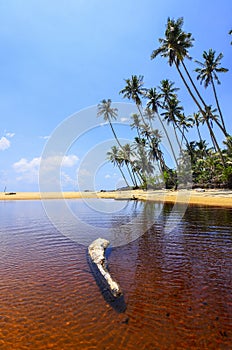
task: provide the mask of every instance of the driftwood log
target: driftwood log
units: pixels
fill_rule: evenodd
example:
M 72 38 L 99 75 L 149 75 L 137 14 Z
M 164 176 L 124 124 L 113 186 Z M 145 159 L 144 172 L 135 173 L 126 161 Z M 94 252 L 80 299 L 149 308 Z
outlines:
M 118 283 L 114 281 L 109 272 L 107 268 L 107 263 L 105 255 L 105 251 L 109 244 L 108 240 L 102 238 L 98 238 L 91 243 L 88 248 L 88 254 L 92 264 L 94 265 L 96 273 L 97 273 L 109 290 L 115 298 L 122 296 L 122 292 L 120 287 Z

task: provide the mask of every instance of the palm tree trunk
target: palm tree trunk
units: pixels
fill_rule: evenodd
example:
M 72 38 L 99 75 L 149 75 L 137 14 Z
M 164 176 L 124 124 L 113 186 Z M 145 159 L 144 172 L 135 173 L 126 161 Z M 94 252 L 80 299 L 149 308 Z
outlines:
M 197 131 L 200 142 L 202 142 L 202 139 L 201 134 L 199 129 L 199 125 L 197 123 L 196 125 Z
M 128 162 L 125 162 L 128 172 L 132 182 L 133 186 L 137 186 L 136 185 L 132 175 L 128 165 Z
M 134 181 L 135 185 L 135 187 L 138 187 L 138 184 L 136 178 L 135 173 L 133 169 L 134 168 L 131 168 Z
M 141 110 L 140 106 L 138 103 L 136 104 L 139 112 L 142 120 L 145 126 L 147 126 L 147 124 L 143 116 L 143 114 Z
M 165 133 L 165 135 L 167 139 L 171 149 L 176 165 L 177 166 L 178 164 L 176 156 L 171 142 L 167 131 L 161 118 L 158 112 L 157 111 L 158 118 L 160 122 Z
M 221 150 L 216 139 L 215 134 L 214 134 L 209 122 L 208 119 L 206 119 L 206 123 L 209 130 L 212 141 L 215 146 L 217 151 L 218 151 L 219 154 L 224 168 L 226 168 L 226 166 L 223 155 L 222 154 Z
M 114 136 L 116 141 L 121 149 L 123 148 L 121 144 L 118 139 L 113 127 L 111 122 L 109 119 L 109 123 Z
M 184 77 L 182 73 L 179 68 L 178 64 L 177 63 L 175 59 L 175 65 L 187 89 L 194 101 L 198 107 L 201 113 L 205 120 L 211 137 L 213 144 L 215 144 L 216 148 L 220 155 L 221 160 L 224 167 L 225 169 L 225 162 L 220 148 L 217 142 L 216 138 L 208 120 L 208 118 L 196 98 L 193 94 Z M 182 63 L 183 65 L 183 60 Z M 205 102 L 204 105 L 205 107 Z
M 181 145 L 179 141 L 178 136 L 177 134 L 175 125 L 173 123 L 173 127 L 175 135 L 178 145 L 180 149 L 181 152 Z
M 205 116 L 205 114 L 201 106 L 194 95 L 189 86 L 180 69 L 176 61 L 177 60 L 174 60 L 176 68 L 177 68 L 179 74 L 180 74 L 182 81 L 183 79 L 184 84 L 186 87 L 190 95 L 196 104 L 199 110 L 203 116 L 204 118 Z
M 218 121 L 214 120 L 215 122 L 219 127 L 227 138 L 228 134 L 226 131 L 226 130 L 223 118 L 218 101 L 215 86 L 212 78 L 212 84 L 215 98 L 217 106 L 220 116 L 222 122 L 222 126 Z M 200 94 L 198 89 L 197 88 L 190 75 L 183 61 L 181 61 L 185 71 L 193 87 L 199 98 L 203 104 L 206 109 L 207 107 L 207 106 L 205 102 Z
M 130 187 L 130 186 L 123 172 L 119 163 L 117 161 L 117 165 L 122 176 L 127 186 Z
M 199 91 L 196 86 L 191 77 L 185 64 L 184 63 L 183 59 L 181 62 L 188 77 L 197 95 L 201 101 L 203 103 L 204 107 L 208 107 L 207 106 L 200 93 L 199 92 Z
M 182 129 L 177 125 L 177 129 L 178 129 L 180 133 L 182 138 L 181 139 L 181 150 L 182 148 L 183 140 L 185 140 L 187 146 L 189 146 L 189 143 L 187 138 L 184 132 L 184 130 L 180 130 Z
M 222 124 L 222 126 L 224 130 L 226 133 L 227 134 L 225 125 L 224 121 L 220 107 L 216 91 L 215 85 L 213 79 L 211 80 L 212 84 L 213 90 L 216 103 L 218 111 L 219 111 L 220 116 Z

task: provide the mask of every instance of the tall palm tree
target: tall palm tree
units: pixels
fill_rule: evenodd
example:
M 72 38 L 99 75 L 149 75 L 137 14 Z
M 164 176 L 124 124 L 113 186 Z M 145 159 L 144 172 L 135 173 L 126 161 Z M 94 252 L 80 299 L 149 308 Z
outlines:
M 158 38 L 161 45 L 158 49 L 154 50 L 151 55 L 151 59 L 153 59 L 159 55 L 163 57 L 168 58 L 169 65 L 171 66 L 174 64 L 180 76 L 190 95 L 203 115 L 204 114 L 204 110 L 202 106 L 192 91 L 179 66 L 182 65 L 186 74 L 192 85 L 198 97 L 202 103 L 204 107 L 207 106 L 192 79 L 184 62 L 185 57 L 186 58 L 191 60 L 191 57 L 188 52 L 188 49 L 192 47 L 194 40 L 191 33 L 187 33 L 182 30 L 183 22 L 183 18 L 179 18 L 176 20 L 168 18 L 165 33 L 165 38 Z
M 188 129 L 192 127 L 192 118 L 190 116 L 186 117 L 183 112 L 182 114 L 179 115 L 179 120 L 178 118 L 177 125 L 178 129 L 180 132 L 182 136 L 181 145 L 183 142 L 183 138 L 185 141 L 187 146 L 189 142 L 185 134 L 185 132 L 188 132 Z
M 196 104 L 203 117 L 205 118 L 206 122 L 211 138 L 214 139 L 214 142 L 217 146 L 217 151 L 219 152 L 223 165 L 226 166 L 219 146 L 216 140 L 216 137 L 210 124 L 208 120 L 207 112 L 206 111 L 207 105 L 201 96 L 188 71 L 184 61 L 185 58 L 191 59 L 187 49 L 192 48 L 194 40 L 191 33 L 187 33 L 182 30 L 183 22 L 183 18 L 179 18 L 176 20 L 168 18 L 166 28 L 165 34 L 165 38 L 160 38 L 159 41 L 161 45 L 158 49 L 154 50 L 151 55 L 151 59 L 153 59 L 160 54 L 163 57 L 168 58 L 169 66 L 175 65 L 190 95 Z M 182 65 L 186 74 L 192 85 L 200 101 L 196 97 L 193 93 L 185 78 L 180 69 L 180 65 Z M 202 107 L 201 102 L 203 105 Z
M 122 170 L 122 158 L 120 157 L 119 150 L 116 146 L 112 146 L 110 151 L 107 152 L 107 159 L 115 166 L 117 166 L 127 186 L 129 187 L 129 184 Z
M 132 149 L 130 145 L 131 144 L 125 144 L 122 149 L 121 151 L 120 149 L 120 155 L 123 162 L 126 165 L 129 175 L 134 186 L 138 187 L 134 174 L 133 169 L 131 173 L 130 167 L 132 163 L 131 158 L 133 156 L 134 156 Z
M 217 95 L 214 81 L 218 82 L 217 83 L 217 84 L 221 84 L 216 73 L 223 73 L 228 72 L 228 69 L 221 67 L 219 67 L 221 63 L 220 64 L 220 60 L 223 58 L 223 54 L 221 52 L 216 58 L 215 55 L 215 51 L 211 49 L 210 48 L 208 52 L 204 51 L 203 54 L 204 62 L 196 61 L 200 66 L 200 67 L 195 69 L 196 72 L 199 73 L 196 80 L 200 80 L 200 83 L 204 82 L 204 87 L 206 88 L 211 84 L 212 86 L 215 99 L 217 107 L 221 120 L 222 125 L 224 130 L 226 131 L 226 129 L 222 113 L 220 107 Z
M 172 97 L 174 98 L 169 99 L 165 105 L 164 108 L 164 112 L 161 113 L 162 116 L 164 116 L 164 120 L 166 120 L 168 124 L 172 124 L 176 138 L 177 141 L 180 149 L 181 149 L 181 147 L 178 136 L 176 130 L 178 127 L 178 120 L 180 119 L 183 112 L 183 107 L 179 105 L 179 101 L 176 97 Z
M 173 94 L 176 89 L 177 88 L 173 88 L 173 83 L 167 79 L 161 81 L 161 93 L 158 93 L 156 88 L 152 88 L 148 90 L 146 94 L 146 98 L 148 98 L 147 107 L 147 109 L 150 109 L 152 113 L 157 114 L 158 118 L 169 144 L 172 151 L 173 156 L 175 160 L 176 165 L 177 165 L 177 161 L 175 153 L 169 135 L 165 126 L 160 116 L 159 109 L 163 107 L 164 103 L 174 96 Z M 164 100 L 162 102 L 161 100 L 162 96 Z
M 158 162 L 158 164 L 160 172 L 161 173 L 167 169 L 167 167 L 164 160 L 163 153 L 160 148 L 161 137 L 160 133 L 158 129 L 157 129 L 153 131 L 151 135 L 150 150 L 149 152 L 150 156 L 153 156 L 153 160 L 156 159 L 154 160 Z M 152 158 L 149 159 L 152 160 Z
M 180 69 L 180 63 L 183 67 L 194 88 L 199 96 L 200 99 L 202 99 L 193 81 L 192 80 L 190 75 L 184 62 L 185 58 L 191 59 L 187 49 L 192 48 L 194 40 L 191 33 L 187 33 L 182 30 L 183 22 L 183 18 L 179 18 L 176 20 L 168 18 L 166 28 L 165 34 L 165 38 L 158 38 L 161 45 L 158 49 L 154 50 L 151 55 L 151 59 L 153 59 L 160 54 L 163 57 L 168 58 L 168 62 L 170 66 L 175 65 L 185 85 L 193 99 L 194 99 L 195 103 L 199 104 L 189 86 Z M 200 109 L 200 105 L 197 107 Z
M 97 109 L 98 107 L 97 117 L 103 116 L 104 121 L 109 122 L 111 129 L 116 140 L 120 148 L 122 148 L 122 146 L 115 132 L 112 124 L 112 120 L 116 120 L 117 119 L 117 115 L 118 109 L 111 106 L 111 99 L 104 99 L 98 104 Z
M 146 88 L 143 87 L 144 83 L 143 80 L 143 76 L 139 75 L 140 76 L 134 75 L 133 76 L 132 74 L 131 79 L 125 79 L 126 85 L 126 86 L 118 93 L 123 94 L 123 98 L 126 98 L 130 100 L 132 99 L 135 103 L 138 109 L 142 119 L 144 123 L 146 123 L 145 122 L 141 108 L 142 102 L 141 103 L 141 98 L 144 97 L 144 96 L 146 92 Z

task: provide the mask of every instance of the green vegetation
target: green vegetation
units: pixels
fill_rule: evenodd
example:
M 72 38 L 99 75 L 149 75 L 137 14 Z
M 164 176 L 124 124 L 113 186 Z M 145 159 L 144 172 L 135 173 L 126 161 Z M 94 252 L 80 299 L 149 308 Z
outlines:
M 159 39 L 160 46 L 151 53 L 152 60 L 159 56 L 166 58 L 170 66 L 175 67 L 196 108 L 195 114 L 189 116 L 185 115 L 183 106 L 178 98 L 178 92 L 180 88 L 176 87 L 174 82 L 167 79 L 162 80 L 159 86 L 150 88 L 144 86 L 143 76 L 132 75 L 130 79 L 125 79 L 126 86 L 120 91 L 124 99 L 132 100 L 136 105 L 139 112 L 131 116 L 131 129 L 135 129 L 136 135 L 132 144 L 121 145 L 114 130 L 111 121 L 117 117 L 117 109 L 111 107 L 111 100 L 103 100 L 98 106 L 98 116 L 103 116 L 105 121 L 109 122 L 111 128 L 117 144 L 107 154 L 108 160 L 118 167 L 127 185 L 131 184 L 135 188 L 159 188 L 163 186 L 167 188 L 176 188 L 181 184 L 189 185 L 192 181 L 195 186 L 232 188 L 232 137 L 228 132 L 217 93 L 216 84 L 221 84 L 217 74 L 228 72 L 228 69 L 221 67 L 222 53 L 217 54 L 212 48 L 202 53 L 203 61 L 193 60 L 199 66 L 195 69 L 192 77 L 186 65 L 186 59 L 192 60 L 188 50 L 193 46 L 194 40 L 191 33 L 183 31 L 183 18 L 173 19 L 168 18 L 165 31 L 164 38 Z M 198 81 L 206 88 L 210 87 L 215 106 L 207 104 L 205 97 L 198 89 Z M 173 162 L 173 166 L 168 165 L 161 142 L 163 137 L 168 141 Z M 204 124 L 207 128 L 209 136 L 210 145 L 202 137 L 201 128 Z M 198 139 L 191 141 L 187 133 L 191 128 L 195 128 Z M 221 147 L 215 131 L 224 139 Z M 174 150 L 173 136 L 178 146 L 178 153 Z

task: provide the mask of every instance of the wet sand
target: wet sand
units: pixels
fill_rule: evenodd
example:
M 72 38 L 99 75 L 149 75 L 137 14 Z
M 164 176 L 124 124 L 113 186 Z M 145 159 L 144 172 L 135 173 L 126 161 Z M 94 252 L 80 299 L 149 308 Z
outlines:
M 194 204 L 227 207 L 232 207 L 232 190 L 205 190 L 204 192 L 200 192 L 197 190 L 181 190 L 177 191 L 165 190 L 151 190 L 147 191 L 139 190 L 135 190 L 131 191 L 88 192 L 62 192 L 58 193 L 52 192 L 45 193 L 35 192 L 18 192 L 14 194 L 8 194 L 0 191 L 0 200 L 29 200 L 52 199 L 60 199 L 65 198 L 65 199 L 88 198 L 111 198 L 120 200 L 135 199 L 146 201 L 154 201 L 174 203 Z

